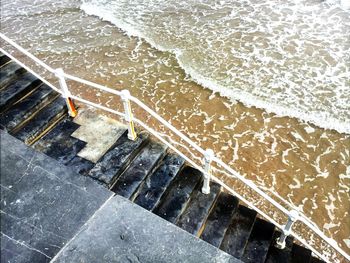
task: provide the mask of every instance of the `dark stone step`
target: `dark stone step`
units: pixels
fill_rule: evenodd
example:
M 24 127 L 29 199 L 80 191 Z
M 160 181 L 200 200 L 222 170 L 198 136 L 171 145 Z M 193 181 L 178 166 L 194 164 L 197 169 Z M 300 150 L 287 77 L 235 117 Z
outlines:
M 70 136 L 75 130 L 79 128 L 79 125 L 73 122 L 67 118 L 61 121 L 49 132 L 34 144 L 33 147 L 37 150 L 42 152 L 61 163 L 62 164 L 66 164 L 74 158 L 78 153 L 81 150 L 85 147 L 86 143 Z
M 2 53 L 0 53 L 0 67 L 1 67 L 3 66 L 11 60 L 10 58 Z
M 46 103 L 55 98 L 58 94 L 49 87 L 45 85 L 42 85 L 35 91 L 27 97 L 14 105 L 5 112 L 0 115 L 0 124 L 1 128 L 5 129 L 9 132 L 14 132 L 22 127 L 20 125 L 24 125 L 26 121 L 30 119 L 37 111 L 44 107 Z
M 48 105 L 39 112 L 18 131 L 13 135 L 17 138 L 23 141 L 27 144 L 30 144 L 44 134 L 50 126 L 51 126 L 63 116 L 67 111 L 65 100 L 61 97 L 60 97 Z
M 217 183 L 211 182 L 210 189 L 211 190 L 209 194 L 203 194 L 201 191 L 201 184 L 198 188 L 194 193 L 186 209 L 182 214 L 179 219 L 177 223 L 178 226 L 190 233 L 197 236 L 200 232 L 201 228 L 203 227 L 206 220 L 221 190 L 221 186 Z
M 138 192 L 138 196 L 135 198 L 134 202 L 139 205 L 148 210 L 153 210 L 158 204 L 162 196 L 172 181 L 179 172 L 182 167 L 184 163 L 184 159 L 175 154 L 167 154 L 161 164 L 154 173 L 147 177 L 145 182 L 141 188 Z
M 237 258 L 241 258 L 242 256 L 252 230 L 255 220 L 257 213 L 253 210 L 245 206 L 239 205 L 237 210 L 232 219 L 229 227 L 226 233 L 220 248 L 224 251 L 232 255 Z
M 231 219 L 237 208 L 238 204 L 238 199 L 230 194 L 223 192 L 221 192 L 215 205 L 213 209 L 209 215 L 207 220 L 203 231 L 200 237 L 204 240 L 216 247 L 220 247 L 220 246 L 231 221 Z
M 309 263 L 311 259 L 311 251 L 299 245 L 295 244 L 293 244 L 291 254 L 291 258 L 290 263 Z
M 280 231 L 275 231 L 275 233 L 273 239 L 273 244 L 271 245 L 265 262 L 268 263 L 289 263 L 290 261 L 292 247 L 294 238 L 292 236 L 288 236 L 286 240 L 286 245 L 284 249 L 280 249 L 276 247 L 276 240 L 280 237 L 281 233 Z
M 21 75 L 26 72 L 26 70 L 16 63 L 12 61 L 7 64 L 0 69 L 0 90 L 4 88 L 13 81 Z
M 174 180 L 169 187 L 168 191 L 161 200 L 158 206 L 154 209 L 154 213 L 167 220 L 170 222 L 175 223 L 185 208 L 189 201 L 191 194 L 195 188 L 197 184 L 202 180 L 202 174 L 198 170 L 191 167 L 185 167 L 181 172 Z
M 41 81 L 31 74 L 27 72 L 17 81 L 6 87 L 6 88 L 1 90 L 0 99 L 0 110 L 1 112 L 8 108 L 13 104 L 30 92 L 34 91 L 35 89 L 36 88 L 40 85 Z
M 122 136 L 118 139 L 116 143 L 94 166 L 89 173 L 89 177 L 90 176 L 100 181 L 106 183 L 109 187 L 113 184 L 118 177 L 134 158 L 137 154 L 142 146 L 147 140 L 149 135 L 146 133 L 142 133 L 138 134 L 138 138 L 134 141 L 127 139 L 127 131 L 125 131 Z
M 76 173 L 79 173 L 80 175 L 87 176 L 89 172 L 94 166 L 95 165 L 94 163 L 90 161 L 85 159 L 78 156 L 75 156 L 74 158 L 67 163 L 66 162 L 66 166 L 69 166 L 72 171 Z
M 131 198 L 144 180 L 152 171 L 158 163 L 160 159 L 164 156 L 166 152 L 166 148 L 164 145 L 154 142 L 150 142 L 144 147 L 136 158 L 132 161 L 130 165 L 119 177 L 112 189 L 116 193 L 122 196 L 127 198 Z
M 58 95 L 58 94 L 49 87 L 45 85 L 41 85 L 40 87 L 31 94 L 25 98 L 8 109 L 0 115 L 0 126 L 10 132 L 20 128 L 20 125 L 24 124 L 26 120 L 31 118 L 34 114 L 48 102 Z
M 242 261 L 247 262 L 261 263 L 265 262 L 266 256 L 272 241 L 273 236 L 275 227 L 273 224 L 259 218 L 258 217 L 255 221 L 251 234 L 249 238 L 242 257 Z

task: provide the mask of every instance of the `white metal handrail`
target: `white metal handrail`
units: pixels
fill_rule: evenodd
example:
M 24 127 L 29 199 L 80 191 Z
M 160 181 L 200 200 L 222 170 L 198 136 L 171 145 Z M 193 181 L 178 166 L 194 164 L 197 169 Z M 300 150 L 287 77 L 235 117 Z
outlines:
M 30 68 L 2 48 L 0 50 L 27 70 L 40 79 L 46 84 L 63 95 L 86 104 L 123 117 L 130 123 L 135 122 L 144 128 L 177 153 L 190 164 L 204 174 L 205 178 L 204 183 L 208 182 L 210 179 L 218 183 L 227 190 L 232 193 L 243 202 L 252 208 L 282 231 L 283 233 L 280 239 L 282 245 L 286 236 L 291 235 L 301 242 L 315 254 L 324 260 L 330 262 L 327 258 L 315 249 L 305 240 L 291 230 L 292 224 L 296 221 L 302 222 L 322 239 L 331 247 L 347 259 L 350 260 L 350 256 L 337 245 L 335 241 L 325 235 L 321 230 L 316 227 L 314 223 L 303 214 L 298 211 L 296 218 L 294 215 L 296 211 L 289 211 L 284 207 L 264 192 L 256 185 L 251 181 L 245 178 L 236 171 L 230 167 L 217 157 L 209 150 L 205 150 L 195 143 L 189 138 L 165 120 L 154 111 L 138 99 L 130 95 L 128 91 L 125 93 L 80 78 L 66 73 L 61 70 L 54 69 L 49 66 L 29 52 L 1 33 L 0 37 L 19 51 L 24 54 L 36 63 L 55 75 L 61 80 L 69 79 L 109 93 L 121 97 L 127 103 L 133 102 L 178 136 L 196 150 L 203 156 L 205 166 L 201 167 L 194 161 L 179 150 L 172 144 L 163 138 L 161 134 L 149 127 L 142 121 L 132 116 L 131 112 L 120 112 L 96 103 L 94 103 L 78 96 L 71 94 L 68 89 L 61 91 Z M 246 199 L 228 186 L 222 181 L 211 174 L 210 167 L 211 161 L 220 166 L 232 177 L 239 180 L 253 190 L 260 196 L 271 204 L 288 217 L 287 224 L 283 226 L 278 223 L 272 218 L 258 208 L 251 202 Z M 208 185 L 203 187 L 203 191 L 208 191 Z

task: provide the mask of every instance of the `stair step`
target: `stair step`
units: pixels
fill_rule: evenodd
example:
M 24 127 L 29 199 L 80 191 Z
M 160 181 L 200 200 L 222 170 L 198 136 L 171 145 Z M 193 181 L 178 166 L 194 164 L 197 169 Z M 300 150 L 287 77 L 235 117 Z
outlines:
M 12 61 L 12 62 L 7 63 L 6 65 L 1 68 L 0 73 L 0 90 L 4 88 L 14 80 L 24 73 L 26 72 L 26 70 L 16 63 Z
M 201 181 L 202 175 L 200 171 L 191 167 L 185 167 L 178 176 L 174 179 L 172 183 L 169 187 L 168 191 L 161 200 L 158 206 L 154 209 L 154 213 L 167 220 L 170 222 L 175 223 L 185 208 L 189 201 L 191 194 L 195 188 L 197 184 Z
M 7 56 L 2 53 L 0 53 L 0 68 L 7 64 L 10 60 L 11 62 L 11 59 Z
M 128 168 L 119 177 L 112 189 L 116 193 L 126 198 L 131 198 L 136 192 L 142 182 L 152 171 L 158 163 L 160 159 L 164 156 L 166 152 L 166 148 L 164 145 L 154 142 L 150 142 L 143 148 L 137 157 L 133 160 Z
M 229 227 L 226 233 L 220 248 L 227 253 L 232 255 L 237 258 L 241 258 L 242 256 L 252 230 L 255 220 L 257 213 L 253 210 L 245 206 L 239 205 L 237 210 L 232 219 Z
M 220 246 L 225 235 L 226 231 L 237 208 L 238 204 L 238 199 L 230 194 L 223 192 L 221 192 L 214 207 L 209 215 L 207 220 L 203 231 L 200 238 L 216 247 L 220 247 Z
M 53 125 L 61 118 L 62 118 L 67 111 L 65 100 L 61 97 L 60 97 L 48 105 L 39 112 L 18 131 L 13 135 L 17 138 L 23 141 L 27 144 L 31 144 L 32 143 L 46 133 L 48 128 Z
M 75 157 L 67 163 L 66 162 L 66 166 L 69 166 L 72 171 L 76 173 L 79 173 L 80 175 L 87 176 L 90 170 L 94 167 L 94 163 L 90 161 L 85 159 L 78 156 Z
M 311 251 L 299 245 L 295 244 L 293 244 L 291 254 L 291 258 L 290 263 L 309 263 L 311 259 Z
M 89 177 L 90 176 L 100 181 L 105 183 L 110 187 L 127 166 L 129 165 L 130 161 L 134 159 L 142 145 L 147 141 L 149 135 L 146 133 L 140 133 L 135 141 L 129 140 L 127 136 L 127 131 L 125 131 L 121 137 L 117 141 L 113 147 L 96 163 L 89 173 Z
M 150 211 L 154 209 L 158 204 L 162 196 L 172 181 L 180 171 L 184 163 L 184 159 L 179 156 L 175 154 L 167 154 L 161 164 L 154 173 L 147 177 L 145 182 L 139 191 L 137 196 L 133 202 L 137 204 Z
M 59 94 L 54 92 L 51 88 L 45 85 L 41 85 L 40 87 L 31 94 L 11 107 L 1 114 L 0 119 L 0 123 L 1 127 L 6 129 L 7 131 L 11 132 L 19 128 L 22 123 L 23 125 L 25 121 L 29 119 L 41 108 L 49 101 Z
M 33 147 L 37 150 L 42 152 L 63 164 L 65 164 L 72 160 L 77 154 L 85 145 L 86 143 L 70 136 L 75 130 L 79 128 L 79 125 L 71 121 L 67 117 L 61 121 L 49 132 L 34 144 Z
M 177 223 L 178 226 L 190 233 L 197 236 L 200 232 L 200 231 L 206 220 L 210 211 L 214 204 L 221 190 L 221 186 L 217 183 L 211 182 L 210 189 L 210 194 L 203 194 L 201 191 L 201 186 L 196 190 L 187 207 L 180 217 Z
M 270 248 L 268 252 L 267 258 L 265 262 L 268 263 L 289 263 L 290 261 L 292 247 L 294 238 L 292 236 L 288 236 L 286 239 L 286 245 L 284 249 L 280 249 L 276 247 L 276 240 L 280 237 L 281 233 L 280 231 L 276 231 L 273 238 L 273 243 L 270 247 Z
M 1 112 L 8 108 L 17 101 L 22 98 L 27 94 L 32 91 L 40 85 L 41 81 L 35 77 L 31 74 L 27 72 L 23 74 L 19 80 L 6 87 L 5 89 L 1 90 L 0 103 L 0 110 Z
M 258 217 L 255 221 L 251 234 L 249 238 L 242 257 L 242 261 L 247 262 L 255 262 L 253 263 L 265 262 L 266 256 L 272 241 L 273 236 L 275 227 L 273 224 L 259 218 Z

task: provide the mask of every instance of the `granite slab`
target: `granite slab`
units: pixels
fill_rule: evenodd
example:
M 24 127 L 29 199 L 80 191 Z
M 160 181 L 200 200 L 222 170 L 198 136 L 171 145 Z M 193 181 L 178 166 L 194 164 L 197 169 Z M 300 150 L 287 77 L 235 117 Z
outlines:
M 1 260 L 13 262 L 48 262 L 78 231 L 82 226 L 113 194 L 109 190 L 98 184 L 91 179 L 74 173 L 64 166 L 44 154 L 35 151 L 3 131 L 0 131 L 1 143 L 1 201 L 0 205 L 1 221 Z
M 100 262 L 132 262 L 153 263 L 162 262 L 173 263 L 184 262 L 182 263 L 193 262 L 203 263 L 210 262 L 227 262 L 238 263 L 240 261 L 220 250 L 182 230 L 174 225 L 169 223 L 137 205 L 120 196 L 115 196 L 106 203 L 84 226 L 71 242 L 68 243 L 52 261 L 54 263 L 77 262 L 91 263 Z

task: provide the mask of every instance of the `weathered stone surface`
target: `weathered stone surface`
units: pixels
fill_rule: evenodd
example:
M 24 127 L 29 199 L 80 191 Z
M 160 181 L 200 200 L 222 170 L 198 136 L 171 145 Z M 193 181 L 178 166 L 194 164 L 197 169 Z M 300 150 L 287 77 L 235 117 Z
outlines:
M 291 258 L 290 262 L 293 263 L 309 263 L 311 259 L 311 251 L 299 245 L 295 244 L 293 244 L 291 254 Z
M 58 161 L 63 164 L 67 163 L 73 159 L 81 149 L 83 149 L 86 143 L 70 136 L 75 130 L 79 128 L 79 125 L 73 122 L 67 117 L 59 123 L 49 132 L 33 145 L 34 148 L 39 151 L 42 152 Z
M 95 163 L 112 147 L 119 138 L 125 131 L 127 129 L 124 125 L 117 121 L 102 115 L 98 114 L 92 109 L 87 108 L 83 109 L 79 109 L 78 116 L 74 118 L 74 122 L 81 126 L 71 135 L 74 137 L 87 143 L 86 145 L 77 155 L 81 157 Z
M 201 235 L 201 238 L 214 246 L 219 247 L 224 237 L 226 231 L 231 221 L 231 219 L 236 210 L 238 203 L 238 199 L 230 194 L 223 192 L 221 192 L 215 205 L 215 206 L 209 215 L 204 229 Z
M 174 154 L 168 154 L 163 160 L 161 164 L 154 173 L 147 177 L 144 183 L 141 188 L 138 192 L 138 196 L 135 198 L 134 202 L 148 210 L 152 210 L 156 207 L 167 188 L 172 181 L 178 173 L 182 167 L 184 163 L 184 159 Z
M 288 236 L 286 240 L 286 246 L 284 249 L 280 249 L 275 246 L 276 242 L 276 240 L 280 237 L 281 233 L 280 231 L 275 231 L 274 236 L 272 240 L 272 244 L 268 252 L 267 257 L 265 262 L 268 263 L 288 263 L 290 262 L 291 252 L 293 244 L 293 238 L 292 236 Z
M 14 133 L 15 137 L 23 141 L 27 144 L 29 144 L 39 136 L 43 131 L 66 113 L 67 111 L 66 103 L 62 97 L 60 97 L 51 103 L 39 112 L 27 123 L 18 131 Z
M 246 246 L 242 257 L 242 261 L 247 262 L 261 263 L 265 262 L 266 256 L 272 241 L 272 239 L 274 232 L 275 226 L 272 224 L 259 218 L 256 218 L 254 225 Z
M 12 82 L 11 81 L 25 72 L 25 69 L 24 69 L 16 63 L 12 61 L 3 66 L 0 71 L 0 89 L 2 89 Z
M 0 97 L 0 111 L 2 111 L 10 106 L 28 93 L 32 91 L 36 88 L 37 88 L 41 81 L 28 72 L 26 72 L 15 82 L 5 88 L 1 90 Z
M 94 182 L 89 178 L 77 175 L 72 172 L 52 159 L 27 147 L 21 142 L 1 130 L 1 141 L 1 256 L 2 260 L 8 260 L 12 262 L 48 262 L 75 234 L 80 228 L 105 201 L 112 196 L 111 192 Z
M 156 216 L 144 209 L 119 196 L 115 196 L 104 205 L 88 222 L 79 233 L 55 258 L 53 262 L 57 263 L 70 262 L 83 262 L 87 263 L 104 262 L 141 262 L 145 263 L 164 262 L 170 263 L 187 262 L 215 262 L 219 263 L 224 262 L 240 262 L 227 254 L 204 242 L 184 231 Z
M 88 175 L 105 183 L 110 187 L 124 169 L 136 155 L 141 147 L 146 141 L 148 137 L 148 133 L 142 133 L 138 134 L 138 138 L 134 141 L 127 139 L 127 131 L 125 131 L 115 144 L 96 164 L 93 169 L 92 168 Z
M 81 175 L 85 176 L 88 175 L 89 171 L 94 167 L 94 163 L 80 157 L 77 156 L 75 157 L 67 163 L 66 164 L 73 172 L 78 173 Z
M 51 99 L 55 96 L 56 92 L 55 92 L 49 87 L 45 85 L 41 85 L 37 90 L 24 99 L 17 103 L 0 115 L 0 126 L 10 132 L 15 129 L 23 122 L 29 118 Z
M 121 174 L 113 187 L 112 191 L 122 196 L 127 198 L 131 198 L 148 174 L 150 174 L 156 166 L 161 158 L 165 155 L 166 151 L 166 146 L 155 142 L 150 142 L 143 148 L 138 156 L 132 161 L 130 165 L 125 172 Z
M 8 63 L 11 59 L 2 53 L 0 53 L 0 67 L 1 67 Z
M 169 190 L 165 197 L 163 197 L 159 206 L 155 208 L 154 213 L 167 220 L 170 222 L 175 223 L 181 214 L 184 210 L 189 200 L 191 194 L 201 179 L 202 175 L 199 171 L 191 167 L 185 167 L 169 187 Z
M 230 225 L 226 233 L 220 248 L 226 252 L 236 257 L 237 258 L 241 258 L 243 254 L 245 247 L 247 243 L 253 227 L 257 213 L 253 210 L 241 205 L 240 204 L 237 210 L 233 217 Z
M 210 190 L 211 190 L 209 194 L 203 194 L 200 188 L 196 190 L 187 207 L 178 220 L 177 225 L 188 232 L 197 236 L 201 228 L 205 222 L 212 207 L 215 202 L 217 197 L 221 190 L 221 186 L 211 181 Z

